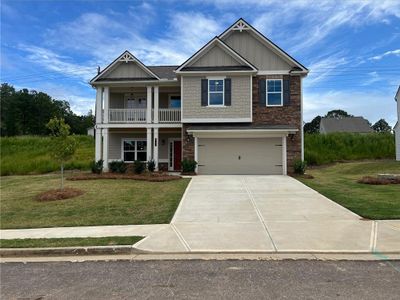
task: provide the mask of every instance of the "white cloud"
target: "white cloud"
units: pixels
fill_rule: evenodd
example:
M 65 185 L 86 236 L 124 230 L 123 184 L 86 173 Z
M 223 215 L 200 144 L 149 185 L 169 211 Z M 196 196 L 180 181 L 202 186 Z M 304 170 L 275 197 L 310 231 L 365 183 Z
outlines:
M 353 115 L 362 116 L 368 119 L 372 124 L 381 118 L 385 118 L 392 127 L 396 121 L 396 115 L 395 111 L 396 103 L 394 100 L 395 89 L 392 90 L 379 92 L 363 91 L 337 91 L 315 92 L 311 90 L 305 90 L 304 97 L 304 120 L 307 122 L 311 120 L 318 115 L 324 115 L 329 111 L 335 109 L 342 109 Z
M 396 49 L 396 50 L 387 51 L 384 53 L 383 54 L 371 57 L 370 60 L 380 60 L 385 57 L 390 55 L 399 56 L 400 56 L 400 49 Z

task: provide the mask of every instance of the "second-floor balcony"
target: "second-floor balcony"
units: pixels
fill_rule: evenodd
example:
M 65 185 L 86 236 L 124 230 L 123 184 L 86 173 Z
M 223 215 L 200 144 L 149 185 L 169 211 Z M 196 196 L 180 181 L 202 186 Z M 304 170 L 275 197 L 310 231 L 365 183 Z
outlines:
M 109 109 L 108 121 L 111 123 L 145 123 L 157 122 L 157 118 L 154 117 L 155 112 L 153 108 L 151 115 L 148 116 L 146 108 L 124 109 L 117 108 Z M 158 111 L 158 123 L 179 123 L 181 120 L 181 110 L 173 108 L 160 108 Z M 152 119 L 148 121 L 149 116 Z

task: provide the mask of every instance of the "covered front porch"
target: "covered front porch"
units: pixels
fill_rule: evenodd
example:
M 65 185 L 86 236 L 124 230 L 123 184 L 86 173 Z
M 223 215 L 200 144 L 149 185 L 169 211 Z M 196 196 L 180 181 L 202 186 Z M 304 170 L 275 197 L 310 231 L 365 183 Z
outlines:
M 105 172 L 107 171 L 109 162 L 117 160 L 121 160 L 127 163 L 132 163 L 137 160 L 146 163 L 153 159 L 156 165 L 156 170 L 167 171 L 181 171 L 182 152 L 181 133 L 181 128 L 104 128 L 97 131 L 101 131 L 101 137 L 99 139 L 102 143 L 102 147 L 96 147 L 96 160 L 103 159 Z

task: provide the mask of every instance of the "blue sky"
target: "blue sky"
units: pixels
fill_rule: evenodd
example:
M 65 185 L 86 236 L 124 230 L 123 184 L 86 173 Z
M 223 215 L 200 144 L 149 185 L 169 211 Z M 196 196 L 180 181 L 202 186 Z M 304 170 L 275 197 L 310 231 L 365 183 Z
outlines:
M 355 115 L 361 115 L 374 122 L 383 117 L 393 126 L 396 120 L 394 95 L 400 82 L 400 1 L 396 0 L 290 1 L 273 0 L 269 1 L 255 0 L 237 1 L 233 0 L 169 1 L 55 1 L 1 0 L 1 81 L 10 83 L 17 88 L 28 88 L 46 92 L 55 98 L 68 100 L 76 113 L 84 114 L 94 106 L 95 92 L 87 83 L 96 73 L 97 64 L 103 68 L 125 50 L 129 50 L 147 65 L 180 64 L 209 40 L 220 33 L 240 17 L 244 18 L 291 55 L 312 71 L 304 81 L 304 114 L 307 121 L 332 109 L 343 109 Z

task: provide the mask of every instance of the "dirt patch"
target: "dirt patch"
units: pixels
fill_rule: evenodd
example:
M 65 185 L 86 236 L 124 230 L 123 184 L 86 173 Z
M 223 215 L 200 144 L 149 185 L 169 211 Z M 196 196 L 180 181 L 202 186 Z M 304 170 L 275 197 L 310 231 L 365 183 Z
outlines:
M 37 195 L 36 198 L 37 201 L 45 202 L 46 201 L 52 201 L 68 199 L 79 196 L 85 193 L 84 192 L 84 191 L 78 189 L 66 187 L 63 190 L 59 189 L 55 189 L 46 191 Z
M 181 176 L 174 175 L 170 175 L 163 173 L 155 173 L 133 174 L 127 174 L 107 173 L 103 173 L 101 174 L 82 174 L 68 178 L 68 180 L 76 181 L 77 180 L 86 180 L 109 179 L 118 179 L 137 180 L 153 182 L 163 182 L 168 181 L 177 180 L 181 179 Z
M 396 184 L 400 184 L 400 178 L 390 178 L 392 179 L 386 178 L 382 178 L 369 176 L 365 176 L 357 181 L 358 183 L 375 185 L 379 185 Z

